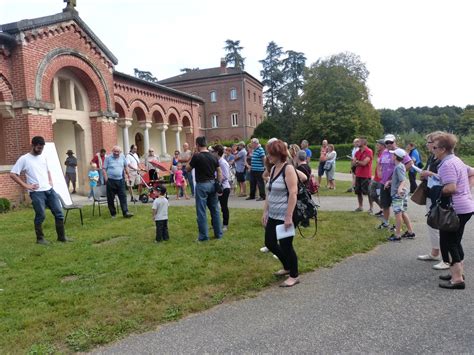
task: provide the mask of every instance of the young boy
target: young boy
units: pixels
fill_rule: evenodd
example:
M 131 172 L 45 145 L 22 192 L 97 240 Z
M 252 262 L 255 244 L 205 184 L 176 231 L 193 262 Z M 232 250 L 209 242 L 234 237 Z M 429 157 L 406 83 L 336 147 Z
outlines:
M 97 170 L 97 164 L 93 163 L 90 164 L 90 169 L 88 174 L 90 190 L 89 196 L 89 200 L 92 200 L 93 198 L 93 188 L 97 186 L 99 179 L 99 173 Z
M 395 165 L 391 181 L 387 181 L 385 188 L 391 188 L 392 206 L 395 215 L 396 223 L 395 235 L 394 233 L 387 239 L 390 241 L 401 241 L 402 238 L 413 239 L 415 237 L 409 217 L 407 213 L 408 197 L 408 188 L 406 176 L 406 170 L 405 165 L 401 163 L 407 154 L 403 149 L 398 148 L 390 152 Z M 407 231 L 401 236 L 401 226 L 404 221 Z
M 152 209 L 153 220 L 155 221 L 156 229 L 156 238 L 155 242 L 158 243 L 163 240 L 165 241 L 169 240 L 168 225 L 168 205 L 169 207 L 168 199 L 164 196 L 166 196 L 166 187 L 163 185 L 159 185 L 156 189 L 159 196 L 154 200 L 153 204 Z

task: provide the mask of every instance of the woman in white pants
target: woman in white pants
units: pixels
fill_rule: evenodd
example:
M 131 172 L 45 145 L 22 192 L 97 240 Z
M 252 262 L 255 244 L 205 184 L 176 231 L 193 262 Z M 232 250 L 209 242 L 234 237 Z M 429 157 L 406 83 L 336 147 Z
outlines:
M 440 131 L 431 133 L 426 136 L 427 143 L 427 147 L 430 153 L 425 169 L 421 174 L 421 178 L 428 181 L 428 197 L 426 201 L 426 212 L 430 210 L 432 204 L 436 202 L 431 196 L 430 191 L 441 188 L 441 183 L 438 174 L 437 175 L 439 162 L 433 154 L 433 144 L 434 138 L 441 133 Z M 442 270 L 449 269 L 449 264 L 443 262 L 440 252 L 439 235 L 439 231 L 426 224 L 431 246 L 431 253 L 424 255 L 419 255 L 417 260 L 430 261 L 439 261 L 439 263 L 433 265 L 432 268 L 438 270 Z

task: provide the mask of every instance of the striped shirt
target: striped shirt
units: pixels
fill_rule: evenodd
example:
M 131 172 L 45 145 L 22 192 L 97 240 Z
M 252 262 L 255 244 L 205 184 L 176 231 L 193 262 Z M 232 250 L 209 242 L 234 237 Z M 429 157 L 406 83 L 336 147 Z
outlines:
M 271 178 L 267 184 L 267 188 L 268 192 L 267 197 L 268 202 L 269 212 L 268 216 L 273 219 L 284 221 L 285 217 L 288 207 L 288 191 L 284 180 L 283 173 L 283 169 L 286 169 L 287 165 L 284 166 L 284 167 L 276 177 Z M 273 167 L 272 172 L 273 176 L 274 169 Z
M 263 158 L 265 157 L 265 152 L 263 148 L 262 148 L 260 144 L 253 152 L 251 160 L 251 170 L 254 171 L 259 171 L 263 172 L 265 169 L 263 162 Z
M 458 214 L 466 214 L 474 212 L 474 201 L 470 190 L 468 172 L 468 168 L 461 159 L 452 154 L 445 157 L 441 162 L 438 168 L 438 173 L 441 179 L 442 184 L 444 185 L 452 183 L 456 184 L 456 190 L 452 197 L 454 211 Z

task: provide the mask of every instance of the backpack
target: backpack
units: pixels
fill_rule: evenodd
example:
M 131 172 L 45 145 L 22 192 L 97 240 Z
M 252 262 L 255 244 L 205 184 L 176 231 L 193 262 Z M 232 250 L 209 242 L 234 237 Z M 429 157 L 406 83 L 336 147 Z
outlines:
M 293 212 L 293 223 L 298 229 L 302 237 L 306 238 L 301 230 L 301 227 L 305 228 L 310 226 L 310 222 L 314 219 L 315 225 L 315 230 L 311 238 L 316 236 L 317 230 L 317 208 L 319 207 L 313 200 L 311 194 L 306 187 L 306 186 L 300 179 L 296 171 L 296 168 L 293 167 L 297 175 L 298 183 L 297 199 L 294 211 Z M 285 178 L 286 164 L 283 169 L 282 173 L 284 182 L 288 191 Z

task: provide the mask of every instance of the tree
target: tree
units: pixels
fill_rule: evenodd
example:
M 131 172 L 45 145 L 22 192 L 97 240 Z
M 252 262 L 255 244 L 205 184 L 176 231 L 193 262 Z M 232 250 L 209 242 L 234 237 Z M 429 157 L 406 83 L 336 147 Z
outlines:
M 342 53 L 325 59 L 320 59 L 306 71 L 301 104 L 303 112 L 303 119 L 298 123 L 294 138 L 301 139 L 305 138 L 314 141 L 319 141 L 324 137 L 335 143 L 349 142 L 356 136 L 364 135 L 371 139 L 376 139 L 383 133 L 379 114 L 369 101 L 368 89 L 366 85 L 368 70 L 357 55 L 350 53 Z
M 193 71 L 198 71 L 199 69 L 199 67 L 193 68 L 186 68 L 188 67 L 180 69 L 181 72 L 186 73 Z
M 262 82 L 266 89 L 263 93 L 265 100 L 264 108 L 269 119 L 275 119 L 279 111 L 278 99 L 283 82 L 282 61 L 281 63 L 280 58 L 283 54 L 283 49 L 274 42 L 272 40 L 268 45 L 266 51 L 267 55 L 265 59 L 259 61 L 262 65 L 263 68 L 260 73 L 262 77 Z
M 253 135 L 254 136 L 260 138 L 264 138 L 268 139 L 273 137 L 277 137 L 280 138 L 281 136 L 281 131 L 279 127 L 275 121 L 267 119 L 266 119 L 260 123 L 255 129 Z
M 134 74 L 137 78 L 151 82 L 156 83 L 158 82 L 158 79 L 152 75 L 152 73 L 148 71 L 142 71 L 136 68 L 134 68 Z
M 239 68 L 243 70 L 244 68 L 244 64 L 245 58 L 241 56 L 240 51 L 245 48 L 240 46 L 240 40 L 233 41 L 233 40 L 228 39 L 225 41 L 226 45 L 224 49 L 227 53 L 225 57 L 226 66 L 232 63 L 234 68 Z
M 459 127 L 459 134 L 463 136 L 468 136 L 466 135 L 474 134 L 474 106 L 467 106 L 461 116 Z

